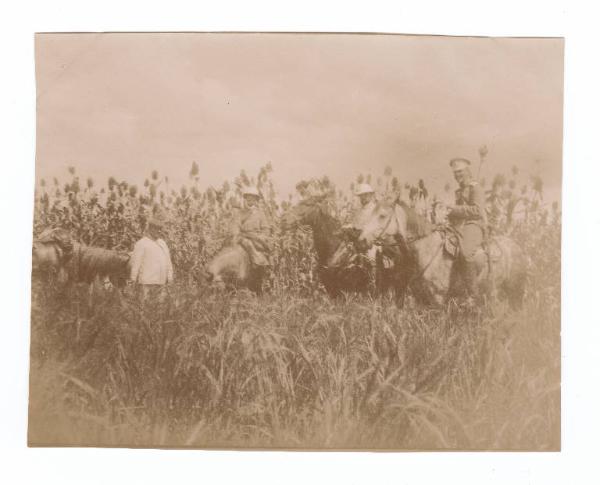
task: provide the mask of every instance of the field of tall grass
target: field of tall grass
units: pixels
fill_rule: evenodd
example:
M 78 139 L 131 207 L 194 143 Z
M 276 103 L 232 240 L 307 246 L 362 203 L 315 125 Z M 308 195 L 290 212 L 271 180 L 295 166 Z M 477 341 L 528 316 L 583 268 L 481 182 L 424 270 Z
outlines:
M 50 225 L 69 228 L 80 240 L 109 247 L 126 246 L 136 238 L 144 216 L 145 196 L 168 209 L 172 221 L 168 237 L 179 278 L 163 298 L 141 302 L 133 287 L 124 290 L 95 288 L 90 298 L 88 287 L 33 281 L 32 304 L 29 440 L 34 445 L 150 446 L 154 447 L 364 449 L 436 450 L 441 449 L 560 450 L 560 215 L 538 214 L 511 229 L 511 234 L 524 248 L 532 262 L 523 309 L 515 313 L 498 301 L 475 313 L 451 302 L 443 311 L 420 308 L 410 300 L 399 310 L 390 299 L 351 295 L 339 300 L 328 299 L 314 275 L 309 233 L 302 228 L 292 234 L 277 234 L 276 264 L 269 291 L 259 297 L 244 290 L 227 293 L 199 284 L 193 274 L 219 246 L 218 237 L 226 232 L 227 200 L 221 191 L 194 194 L 193 188 L 162 197 L 150 188 L 160 177 L 152 177 L 143 195 L 115 182 L 104 193 L 108 202 L 94 203 L 93 182 L 88 184 L 89 194 L 57 187 L 52 195 L 40 188 L 36 202 L 36 232 Z M 259 173 L 258 182 L 268 187 L 267 171 Z M 266 199 L 273 212 L 286 208 Z M 344 198 L 339 194 L 337 207 L 343 212 Z

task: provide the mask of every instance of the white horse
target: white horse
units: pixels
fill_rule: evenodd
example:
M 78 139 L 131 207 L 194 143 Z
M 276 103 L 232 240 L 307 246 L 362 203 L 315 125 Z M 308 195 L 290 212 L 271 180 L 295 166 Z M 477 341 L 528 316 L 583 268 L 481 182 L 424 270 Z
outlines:
M 410 286 L 418 301 L 427 305 L 443 305 L 449 298 L 460 293 L 462 278 L 456 262 L 460 246 L 460 234 L 447 224 L 435 225 L 403 203 L 384 201 L 376 205 L 371 215 L 361 228 L 360 240 L 369 245 L 378 242 L 383 245 L 399 245 L 403 259 L 396 266 L 406 273 L 406 286 Z M 491 296 L 499 290 L 508 300 L 512 307 L 519 307 L 522 302 L 526 271 L 526 259 L 522 251 L 516 243 L 507 237 L 495 237 L 488 240 L 488 249 L 486 253 L 482 248 L 476 258 L 480 269 L 478 277 L 480 292 Z M 447 210 L 442 204 L 432 211 L 432 219 L 442 221 Z

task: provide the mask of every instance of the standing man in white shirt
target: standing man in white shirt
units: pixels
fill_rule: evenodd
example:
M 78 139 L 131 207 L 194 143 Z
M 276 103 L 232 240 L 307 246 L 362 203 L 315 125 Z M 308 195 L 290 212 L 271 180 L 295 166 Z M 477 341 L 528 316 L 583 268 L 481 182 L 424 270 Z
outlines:
M 152 216 L 148 222 L 144 236 L 135 244 L 130 261 L 130 280 L 139 285 L 143 299 L 146 299 L 149 293 L 156 289 L 160 289 L 165 285 L 173 281 L 173 268 L 169 250 L 167 245 L 161 237 L 164 229 L 164 222 L 158 216 Z

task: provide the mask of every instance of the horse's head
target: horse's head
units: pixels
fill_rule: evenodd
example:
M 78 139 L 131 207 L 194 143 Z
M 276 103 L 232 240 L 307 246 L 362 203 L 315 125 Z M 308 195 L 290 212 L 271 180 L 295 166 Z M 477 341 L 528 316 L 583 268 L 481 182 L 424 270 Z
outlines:
M 37 271 L 55 269 L 59 269 L 61 252 L 57 245 L 41 243 L 34 240 L 32 250 L 32 271 L 36 272 Z
M 32 271 L 58 269 L 69 257 L 73 248 L 73 243 L 69 231 L 63 229 L 57 228 L 55 229 L 48 229 L 42 232 L 38 237 L 34 239 L 32 249 Z
M 287 211 L 282 215 L 281 220 L 282 228 L 285 230 L 301 225 L 314 227 L 317 222 L 323 215 L 328 213 L 328 201 L 325 195 L 313 196 L 303 200 Z
M 384 240 L 400 236 L 406 239 L 407 231 L 407 217 L 405 208 L 395 202 L 387 201 L 381 201 L 375 205 L 370 215 L 367 214 L 358 228 L 361 232 L 359 238 L 359 242 L 370 247 L 374 243 L 379 240 Z
M 438 200 L 433 203 L 431 210 L 431 222 L 437 225 L 444 224 L 448 222 L 448 216 L 449 208 L 442 200 Z

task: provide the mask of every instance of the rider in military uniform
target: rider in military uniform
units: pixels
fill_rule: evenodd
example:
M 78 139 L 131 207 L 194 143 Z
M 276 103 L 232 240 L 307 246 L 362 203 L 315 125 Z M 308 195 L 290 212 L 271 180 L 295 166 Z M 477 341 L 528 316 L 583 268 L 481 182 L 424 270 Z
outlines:
M 271 251 L 271 225 L 264 211 L 259 205 L 261 196 L 257 189 L 253 187 L 245 187 L 243 191 L 244 206 L 235 213 L 232 225 L 231 236 L 232 234 L 232 243 L 241 245 L 247 252 L 254 267 L 263 270 L 271 264 L 268 255 Z
M 449 161 L 459 187 L 455 192 L 455 205 L 449 208 L 448 218 L 450 223 L 455 227 L 460 235 L 460 251 L 462 272 L 469 296 L 473 298 L 477 296 L 477 280 L 480 266 L 476 258 L 478 251 L 483 245 L 485 240 L 487 223 L 486 219 L 485 202 L 483 190 L 476 180 L 474 180 L 470 170 L 471 162 L 463 158 L 456 158 Z

